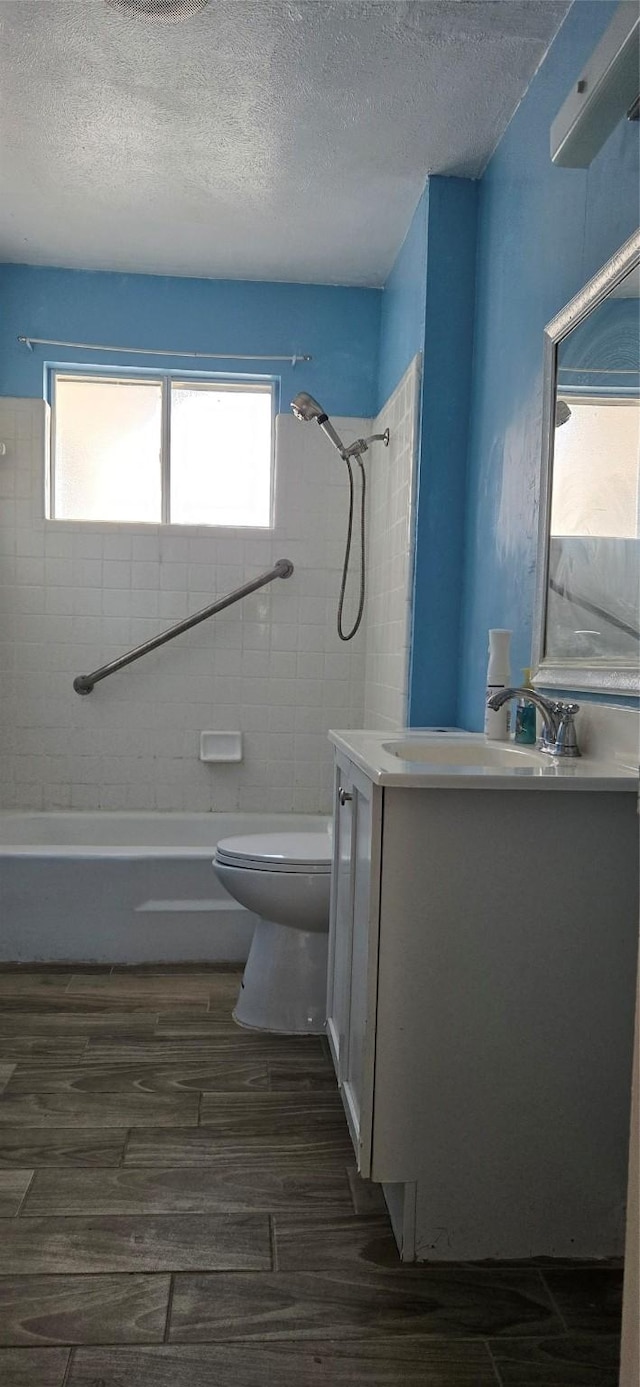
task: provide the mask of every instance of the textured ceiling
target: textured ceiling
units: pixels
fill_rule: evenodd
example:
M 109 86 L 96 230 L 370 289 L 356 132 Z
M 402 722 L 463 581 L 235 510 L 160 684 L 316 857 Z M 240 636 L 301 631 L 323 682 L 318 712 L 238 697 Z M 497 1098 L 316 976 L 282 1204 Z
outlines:
M 101 0 L 0 0 L 0 259 L 78 267 L 221 277 L 380 284 L 390 269 L 429 172 L 476 177 L 484 166 L 569 7 L 569 0 L 293 0 L 212 0 L 200 14 L 178 26 L 131 19 Z

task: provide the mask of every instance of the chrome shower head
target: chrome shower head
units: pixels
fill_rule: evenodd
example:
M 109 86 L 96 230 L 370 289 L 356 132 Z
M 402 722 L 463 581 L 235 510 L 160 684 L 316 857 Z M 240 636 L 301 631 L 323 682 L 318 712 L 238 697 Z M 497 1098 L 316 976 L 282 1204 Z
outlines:
M 319 421 L 328 418 L 320 405 L 315 399 L 305 392 L 299 392 L 291 403 L 291 409 L 297 419 L 302 422 L 308 422 L 314 419 Z
M 302 422 L 309 422 L 315 420 L 343 458 L 347 456 L 347 451 L 342 441 L 333 426 L 326 413 L 315 399 L 305 392 L 299 392 L 291 403 L 291 409 L 297 419 Z

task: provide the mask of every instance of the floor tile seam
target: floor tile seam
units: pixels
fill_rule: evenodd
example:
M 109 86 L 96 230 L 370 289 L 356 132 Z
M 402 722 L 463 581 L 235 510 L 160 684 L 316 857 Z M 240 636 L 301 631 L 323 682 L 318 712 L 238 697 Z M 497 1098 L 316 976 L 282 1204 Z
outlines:
M 490 1342 L 484 1339 L 483 1343 L 489 1359 L 498 1387 L 504 1387 L 503 1380 L 501 1375 L 492 1350 Z
M 189 1162 L 186 1166 L 177 1159 L 173 1158 L 162 1162 L 151 1161 L 146 1164 L 142 1161 L 134 1168 L 149 1175 L 160 1170 L 175 1170 L 176 1172 L 185 1170 L 208 1171 L 212 1169 L 212 1161 Z M 283 1178 L 292 1178 L 307 1181 L 322 1181 L 329 1177 L 335 1178 L 342 1175 L 344 1166 L 336 1161 L 335 1167 L 329 1169 L 285 1171 Z M 95 1162 L 90 1165 L 58 1165 L 34 1166 L 33 1171 L 36 1175 L 40 1169 L 75 1171 L 106 1171 L 120 1169 L 111 1162 Z M 372 1218 L 386 1219 L 385 1210 L 368 1212 L 363 1215 L 353 1214 L 357 1219 Z M 10 1166 L 9 1169 L 27 1171 L 33 1169 L 28 1162 Z M 243 1173 L 243 1158 L 233 1157 L 233 1168 Z M 172 1131 L 191 1132 L 194 1128 L 162 1128 L 161 1131 Z M 151 1129 L 129 1128 L 127 1135 L 132 1135 L 137 1132 Z M 75 1129 L 77 1130 L 103 1132 L 103 1128 Z M 253 1176 L 257 1173 L 252 1169 L 247 1174 Z M 334 1201 L 330 1199 L 326 1202 L 330 1205 Z M 457 1264 L 463 1269 L 465 1264 Z M 317 1208 L 318 1215 L 323 1211 Z M 224 1156 L 224 1149 L 220 1154 Z
M 61 1387 L 68 1387 L 75 1353 L 75 1346 L 69 1348 L 66 1366 L 60 1386 Z
M 355 1350 L 363 1346 L 379 1345 L 383 1341 L 392 1341 L 406 1347 L 410 1345 L 420 1349 L 429 1344 L 458 1346 L 462 1345 L 481 1346 L 486 1349 L 497 1376 L 499 1387 L 503 1387 L 502 1377 L 494 1359 L 491 1345 L 502 1342 L 494 1339 L 490 1342 L 480 1336 L 424 1333 L 396 1334 L 391 1329 L 385 1333 L 366 1336 L 360 1331 L 358 1336 L 344 1333 L 345 1326 L 334 1326 L 328 1335 L 322 1336 L 315 1332 L 307 1337 L 293 1337 L 289 1331 L 276 1336 L 272 1334 L 265 1337 L 254 1336 L 250 1337 L 180 1339 L 128 1341 L 124 1340 L 96 1342 L 86 1341 L 53 1341 L 28 1344 L 22 1343 L 0 1344 L 0 1349 L 33 1348 L 53 1349 L 57 1348 L 71 1350 L 87 1347 L 138 1349 L 144 1350 L 168 1347 L 206 1346 L 213 1347 L 219 1345 L 263 1348 L 271 1344 L 294 1344 L 301 1349 L 309 1345 L 320 1346 L 337 1340 Z M 542 1336 L 531 1339 L 510 1338 L 507 1342 L 520 1344 L 537 1343 Z
M 171 1273 L 169 1277 L 169 1284 L 162 1341 L 164 1343 L 168 1343 L 170 1337 L 171 1319 L 175 1289 L 175 1274 Z
M 141 1341 L 135 1339 L 109 1340 L 93 1339 L 67 1341 L 51 1340 L 21 1341 L 0 1343 L 0 1356 L 3 1350 L 11 1351 L 22 1350 L 40 1350 L 44 1352 L 56 1350 L 65 1351 L 71 1355 L 80 1350 L 104 1350 L 110 1352 L 121 1349 L 127 1352 L 145 1351 L 162 1348 L 170 1342 L 162 1339 Z M 34 1387 L 39 1387 L 39 1383 L 34 1383 Z
M 313 1204 L 309 1211 L 306 1206 L 291 1210 L 274 1208 L 267 1195 L 264 1203 L 248 1205 L 239 1201 L 235 1207 L 228 1206 L 205 1208 L 198 1206 L 188 1209 L 166 1209 L 162 1208 L 115 1210 L 109 1213 L 79 1212 L 64 1214 L 50 1212 L 22 1212 L 18 1214 L 4 1216 L 8 1221 L 20 1217 L 21 1223 L 31 1219 L 72 1218 L 140 1218 L 212 1216 L 227 1216 L 231 1218 L 253 1215 L 268 1217 L 290 1217 L 297 1220 L 305 1218 L 308 1213 L 315 1214 L 318 1210 L 318 1206 Z M 337 1219 L 351 1216 L 349 1210 L 337 1201 L 332 1204 L 328 1204 L 323 1212 L 327 1219 Z
M 45 1221 L 59 1220 L 78 1221 L 88 1219 L 97 1220 L 101 1219 L 116 1220 L 146 1219 L 153 1220 L 161 1218 L 172 1219 L 202 1217 L 233 1219 L 253 1217 L 260 1218 L 271 1218 L 274 1212 L 268 1207 L 209 1209 L 196 1208 L 189 1210 L 143 1210 L 109 1213 L 25 1213 L 21 1215 L 19 1221 L 22 1226 L 36 1220 Z M 0 1228 L 17 1220 L 19 1215 L 0 1216 Z M 310 1268 L 320 1274 L 326 1273 L 332 1268 Z M 4 1274 L 0 1270 L 0 1278 Z
M 555 1296 L 547 1282 L 542 1269 L 537 1269 L 540 1280 L 551 1305 L 560 1322 L 564 1327 L 566 1333 L 569 1334 L 571 1332 L 567 1321 L 560 1308 Z
M 171 1264 L 159 1267 L 142 1265 L 135 1267 L 114 1266 L 82 1271 L 43 1271 L 35 1269 L 29 1271 L 19 1270 L 12 1272 L 8 1271 L 0 1273 L 0 1279 L 38 1279 L 49 1276 L 53 1280 L 70 1276 L 76 1276 L 84 1278 L 110 1277 L 163 1276 L 207 1276 L 214 1277 L 231 1274 L 238 1277 L 257 1276 L 271 1278 L 274 1274 L 269 1266 L 256 1264 L 252 1266 L 239 1267 L 231 1265 L 222 1265 L 214 1268 L 207 1264 L 184 1267 Z
M 0 1229 L 17 1223 L 21 1226 L 28 1222 L 33 1222 L 37 1219 L 43 1222 L 59 1221 L 76 1222 L 87 1220 L 121 1220 L 125 1221 L 147 1219 L 151 1220 L 185 1218 L 199 1218 L 204 1217 L 229 1220 L 252 1218 L 271 1218 L 271 1209 L 230 1210 L 208 1210 L 196 1209 L 191 1211 L 175 1210 L 148 1212 L 132 1212 L 108 1214 L 85 1213 L 59 1214 L 25 1214 L 18 1220 L 16 1215 L 0 1216 Z M 0 1277 L 4 1274 L 0 1269 Z
M 155 1120 L 141 1123 L 133 1123 L 130 1115 L 123 1121 L 104 1122 L 89 1129 L 99 1132 L 112 1133 L 131 1129 L 140 1132 L 152 1130 L 169 1131 L 193 1131 L 200 1130 L 196 1115 L 195 1120 L 174 1125 L 170 1122 L 163 1123 L 157 1121 L 157 1114 L 147 1114 Z M 31 1123 L 27 1121 L 2 1121 L 2 1113 L 0 1107 L 0 1146 L 4 1133 L 8 1132 L 12 1134 L 27 1129 L 31 1131 L 35 1128 L 44 1134 L 51 1130 L 58 1130 L 62 1127 L 71 1133 L 75 1130 L 87 1131 L 87 1127 L 62 1121 Z M 72 1116 L 72 1114 L 56 1113 L 52 1116 L 57 1119 Z M 233 1141 L 241 1141 L 242 1137 L 225 1137 L 220 1140 Z M 204 1123 L 201 1130 L 205 1131 L 210 1130 Z
M 101 1066 L 93 1064 L 70 1065 L 64 1064 L 47 1066 L 53 1083 L 57 1083 L 56 1074 L 64 1074 L 69 1070 L 82 1070 L 64 1087 L 27 1087 L 28 1074 L 16 1074 L 11 1076 L 5 1089 L 0 1091 L 0 1099 L 54 1097 L 58 1095 L 79 1097 L 110 1096 L 122 1096 L 122 1090 L 128 1081 L 132 1096 L 179 1099 L 205 1095 L 221 1099 L 231 1097 L 244 1096 L 245 1090 L 240 1089 L 205 1090 L 200 1087 L 153 1090 L 136 1088 L 137 1082 L 134 1076 L 128 1076 L 124 1086 L 122 1078 L 118 1084 L 118 1074 L 100 1076 L 104 1082 L 117 1084 L 116 1088 L 100 1088 L 92 1090 L 78 1089 L 74 1086 L 76 1082 L 90 1082 L 92 1073 Z M 202 1067 L 196 1063 L 184 1065 L 178 1062 L 173 1065 L 148 1066 L 149 1070 L 156 1067 L 166 1070 L 175 1069 L 178 1074 L 191 1067 L 196 1071 Z M 17 1089 L 10 1087 L 18 1080 L 25 1087 Z M 255 1099 L 258 1094 L 249 1094 L 246 1096 Z M 201 1077 L 197 1074 L 186 1078 Z M 137 1070 L 140 1066 L 130 1066 Z
M 31 1171 L 30 1178 L 21 1198 L 17 1209 L 13 1217 L 18 1218 L 25 1216 L 23 1211 L 27 1200 L 35 1180 L 36 1170 L 34 1167 Z
M 220 1344 L 264 1347 L 269 1345 L 294 1344 L 299 1347 L 311 1344 L 319 1346 L 337 1340 L 355 1350 L 362 1346 L 379 1345 L 381 1341 L 390 1341 L 406 1348 L 410 1345 L 421 1349 L 430 1345 L 450 1345 L 454 1347 L 462 1345 L 482 1346 L 486 1350 L 501 1387 L 503 1383 L 489 1343 L 483 1333 L 473 1334 L 462 1334 L 424 1331 L 407 1334 L 392 1325 L 382 1333 L 363 1334 L 360 1326 L 353 1335 L 349 1331 L 349 1325 L 341 1324 L 333 1326 L 325 1336 L 316 1330 L 299 1334 L 290 1329 L 275 1333 L 225 1336 L 224 1331 L 214 1337 L 178 1338 L 176 1327 L 167 1343 L 172 1346 L 201 1345 L 214 1346 Z M 504 1342 L 520 1345 L 536 1345 L 542 1340 L 558 1342 L 561 1337 L 572 1341 L 572 1336 L 520 1336 L 510 1335 Z M 490 1342 L 496 1345 L 503 1341 L 497 1338 Z M 176 1277 L 186 1275 L 190 1273 L 175 1273 Z
M 28 1281 L 32 1280 L 57 1282 L 62 1279 L 84 1281 L 108 1278 L 112 1280 L 116 1278 L 120 1280 L 145 1278 L 147 1280 L 171 1279 L 176 1273 L 167 1269 L 158 1271 L 144 1270 L 110 1271 L 60 1272 L 0 1272 L 0 1284 L 4 1281 L 14 1281 L 19 1280 Z M 186 1275 L 191 1273 L 182 1273 Z
M 384 1281 L 388 1278 L 391 1284 L 397 1276 L 397 1285 L 405 1279 L 408 1290 L 419 1279 L 416 1266 L 408 1267 L 402 1263 L 392 1266 L 362 1266 L 357 1263 L 353 1266 L 338 1267 L 332 1266 L 295 1267 L 291 1268 L 281 1267 L 276 1254 L 276 1264 L 271 1270 L 246 1268 L 236 1269 L 231 1268 L 205 1269 L 200 1271 L 177 1269 L 172 1273 L 176 1276 L 206 1275 L 216 1277 L 220 1275 L 257 1276 L 261 1278 L 275 1275 L 283 1279 L 303 1276 L 314 1280 L 337 1279 L 342 1282 L 346 1276 L 349 1285 L 361 1285 L 366 1289 L 366 1280 L 361 1283 L 353 1279 L 352 1272 L 363 1271 L 382 1275 Z M 474 1339 L 481 1338 L 487 1342 L 515 1340 L 536 1342 L 542 1339 L 556 1340 L 564 1338 L 617 1338 L 615 1331 L 579 1330 L 568 1329 L 561 1324 L 556 1328 L 552 1325 L 544 1329 L 517 1332 L 513 1328 L 487 1335 L 486 1330 L 466 1336 Z M 452 1336 L 445 1333 L 441 1337 L 446 1338 Z M 275 1223 L 276 1215 L 271 1215 Z M 418 1338 L 422 1336 L 416 1331 Z

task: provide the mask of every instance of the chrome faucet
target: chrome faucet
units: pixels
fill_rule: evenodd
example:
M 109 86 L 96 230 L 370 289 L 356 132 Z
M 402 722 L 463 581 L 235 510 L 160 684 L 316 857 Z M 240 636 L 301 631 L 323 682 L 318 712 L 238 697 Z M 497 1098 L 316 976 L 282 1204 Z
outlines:
M 541 714 L 543 725 L 542 735 L 537 743 L 538 750 L 556 758 L 575 758 L 581 755 L 578 745 L 574 720 L 580 705 L 549 700 L 530 688 L 514 687 L 506 687 L 487 699 L 487 706 L 496 712 L 507 701 L 514 698 L 521 697 L 534 704 Z

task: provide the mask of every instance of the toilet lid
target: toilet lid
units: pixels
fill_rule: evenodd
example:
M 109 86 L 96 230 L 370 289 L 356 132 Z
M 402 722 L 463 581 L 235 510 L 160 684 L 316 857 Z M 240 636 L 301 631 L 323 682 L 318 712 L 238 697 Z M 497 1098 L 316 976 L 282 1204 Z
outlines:
M 331 843 L 327 832 L 278 833 L 245 835 L 223 839 L 217 845 L 216 860 L 223 864 L 242 866 L 256 870 L 281 871 L 307 873 L 328 873 L 331 869 Z

